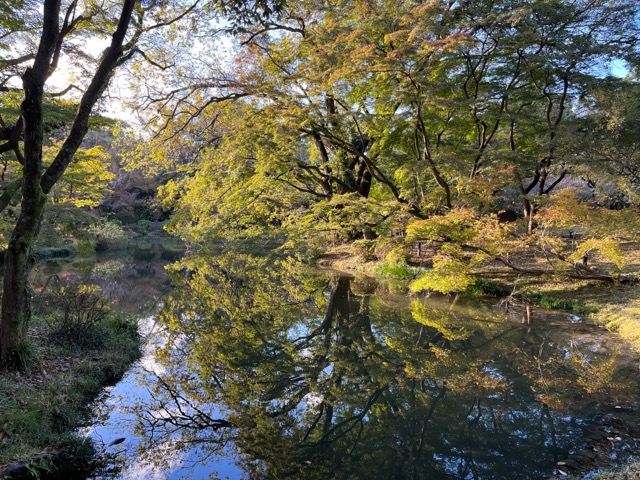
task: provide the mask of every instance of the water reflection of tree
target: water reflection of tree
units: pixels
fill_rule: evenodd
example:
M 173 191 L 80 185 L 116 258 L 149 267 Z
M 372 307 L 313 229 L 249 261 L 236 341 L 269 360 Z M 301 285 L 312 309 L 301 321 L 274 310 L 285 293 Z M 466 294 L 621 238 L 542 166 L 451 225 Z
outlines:
M 566 332 L 545 333 L 530 325 L 517 325 L 485 309 L 467 315 L 460 309 L 440 308 L 416 300 L 410 308 L 389 307 L 375 295 L 376 284 L 343 276 L 310 274 L 293 260 L 274 262 L 247 256 L 229 255 L 210 260 L 193 260 L 177 266 L 174 274 L 187 278 L 168 301 L 162 318 L 172 336 L 161 353 L 168 369 L 155 384 L 152 407 L 145 407 L 140 426 L 152 442 L 164 442 L 221 453 L 228 439 L 250 478 L 534 478 L 545 474 L 579 435 L 584 423 L 548 407 L 562 408 L 568 399 L 579 409 L 592 399 L 580 375 L 598 373 L 599 358 L 591 351 L 588 360 L 578 355 Z M 604 363 L 606 375 L 613 373 L 612 362 Z M 562 382 L 553 380 L 562 373 Z

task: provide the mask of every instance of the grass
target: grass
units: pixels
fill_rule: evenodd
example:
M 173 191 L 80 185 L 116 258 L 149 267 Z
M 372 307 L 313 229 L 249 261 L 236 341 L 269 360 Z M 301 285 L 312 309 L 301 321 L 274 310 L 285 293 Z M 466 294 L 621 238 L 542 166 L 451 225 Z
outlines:
M 640 478 L 640 462 L 631 462 L 631 463 L 607 469 L 594 475 L 589 477 L 593 480 L 636 480 Z M 559 480 L 559 479 L 576 480 L 583 478 L 584 477 L 573 474 L 565 476 L 555 476 L 554 479 Z
M 417 273 L 417 269 L 408 265 L 400 263 L 384 263 L 377 266 L 374 271 L 376 275 L 385 278 L 390 278 L 406 280 L 410 280 L 415 278 Z
M 627 480 L 636 479 L 640 478 L 640 462 L 635 463 L 631 463 L 627 465 L 619 467 L 597 474 L 594 478 L 594 480 Z
M 561 292 L 554 293 L 526 292 L 521 295 L 523 299 L 532 304 L 547 309 L 568 311 L 580 315 L 596 314 L 599 309 L 596 305 L 585 303 L 585 300 L 580 299 L 576 299 Z
M 88 404 L 100 393 L 104 386 L 115 383 L 139 355 L 139 341 L 136 325 L 126 319 L 110 314 L 95 325 L 96 333 L 102 336 L 101 341 L 88 344 L 79 344 L 74 341 L 51 340 L 51 326 L 40 317 L 34 318 L 26 351 L 31 352 L 22 364 L 28 364 L 27 370 L 5 370 L 0 373 L 0 465 L 18 461 L 27 461 L 37 453 L 49 447 L 83 445 L 74 432 L 87 418 Z

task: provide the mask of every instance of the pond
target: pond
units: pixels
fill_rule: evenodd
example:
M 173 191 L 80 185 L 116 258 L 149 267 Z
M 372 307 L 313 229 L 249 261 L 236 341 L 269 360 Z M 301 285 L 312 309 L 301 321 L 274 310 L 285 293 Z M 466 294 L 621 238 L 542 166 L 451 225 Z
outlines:
M 95 404 L 94 417 L 84 432 L 102 445 L 110 460 L 96 478 L 231 478 L 318 478 L 396 478 L 523 479 L 544 478 L 572 463 L 594 431 L 603 442 L 595 454 L 620 459 L 637 451 L 637 445 L 623 434 L 625 424 L 636 424 L 635 411 L 639 386 L 637 357 L 613 336 L 569 314 L 503 308 L 475 299 L 413 297 L 373 280 L 308 269 L 294 259 L 276 260 L 235 253 L 220 254 L 214 257 L 183 260 L 164 271 L 168 260 L 160 257 L 124 261 L 124 268 L 104 267 L 113 260 L 102 260 L 92 271 L 93 278 L 122 309 L 138 316 L 147 341 L 144 357 Z M 57 274 L 73 276 L 74 268 L 65 268 Z

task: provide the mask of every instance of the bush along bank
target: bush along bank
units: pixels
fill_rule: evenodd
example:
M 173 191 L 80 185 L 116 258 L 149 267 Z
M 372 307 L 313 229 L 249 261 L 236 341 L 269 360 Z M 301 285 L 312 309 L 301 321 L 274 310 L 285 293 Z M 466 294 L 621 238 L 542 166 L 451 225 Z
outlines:
M 34 316 L 28 338 L 23 341 L 11 360 L 0 372 L 0 479 L 43 478 L 85 478 L 90 471 L 94 449 L 90 441 L 79 437 L 76 432 L 87 418 L 90 404 L 105 387 L 118 381 L 140 354 L 140 340 L 135 322 L 115 314 L 97 286 L 87 285 L 69 285 L 56 291 L 40 294 L 34 299 Z

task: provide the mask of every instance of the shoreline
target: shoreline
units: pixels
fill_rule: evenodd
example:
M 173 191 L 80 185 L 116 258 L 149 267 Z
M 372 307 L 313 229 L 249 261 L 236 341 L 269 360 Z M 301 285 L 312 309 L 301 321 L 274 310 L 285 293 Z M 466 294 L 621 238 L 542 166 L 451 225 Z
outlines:
M 80 346 L 67 343 L 57 344 L 50 341 L 42 318 L 34 318 L 29 338 L 34 351 L 26 369 L 0 371 L 0 434 L 1 455 L 0 460 L 0 479 L 34 478 L 34 471 L 43 479 L 85 478 L 91 472 L 95 449 L 91 442 L 76 433 L 86 420 L 92 403 L 105 388 L 118 382 L 140 356 L 141 339 L 133 322 L 112 313 L 105 321 L 102 337 L 96 346 Z

